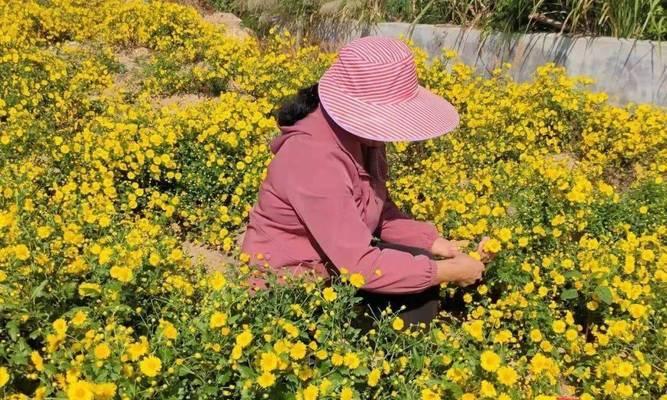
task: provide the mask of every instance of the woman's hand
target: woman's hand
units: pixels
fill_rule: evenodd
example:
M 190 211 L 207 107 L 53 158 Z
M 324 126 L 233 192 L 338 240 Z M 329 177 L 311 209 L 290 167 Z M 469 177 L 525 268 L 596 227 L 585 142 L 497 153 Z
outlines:
M 480 261 L 486 264 L 487 263 L 491 261 L 495 258 L 495 253 L 487 252 L 489 251 L 484 250 L 484 247 L 486 243 L 490 239 L 488 236 L 484 236 L 480 242 L 477 247 L 477 252 L 480 256 Z
M 484 263 L 464 254 L 458 254 L 452 258 L 436 261 L 437 269 L 437 284 L 445 282 L 453 282 L 461 286 L 468 286 L 481 279 L 485 268 Z
M 480 257 L 479 261 L 472 257 L 463 253 L 459 248 L 467 245 L 469 241 L 451 241 L 441 238 L 437 239 L 434 243 L 431 250 L 432 254 L 445 257 L 445 260 L 436 261 L 437 266 L 436 283 L 451 282 L 455 283 L 463 287 L 471 285 L 482 278 L 483 273 L 485 269 L 485 264 L 493 260 L 495 254 L 484 250 L 485 245 L 490 237 L 483 237 L 477 246 L 477 252 Z
M 430 250 L 433 255 L 438 256 L 445 258 L 449 258 L 454 257 L 462 253 L 461 248 L 468 245 L 469 241 L 465 240 L 457 241 L 450 241 L 443 238 L 437 238 L 434 242 Z

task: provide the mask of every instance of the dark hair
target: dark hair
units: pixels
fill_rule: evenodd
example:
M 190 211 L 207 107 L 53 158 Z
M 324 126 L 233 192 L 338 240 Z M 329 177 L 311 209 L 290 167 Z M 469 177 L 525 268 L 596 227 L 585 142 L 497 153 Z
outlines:
M 276 117 L 277 121 L 280 126 L 291 126 L 315 110 L 319 104 L 318 85 L 317 83 L 312 86 L 300 89 L 296 95 L 284 102 L 276 113 Z

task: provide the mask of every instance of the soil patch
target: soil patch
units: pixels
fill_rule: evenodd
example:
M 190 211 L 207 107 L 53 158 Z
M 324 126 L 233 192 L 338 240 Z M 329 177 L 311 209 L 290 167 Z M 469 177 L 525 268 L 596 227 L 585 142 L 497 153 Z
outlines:
M 213 13 L 215 10 L 211 4 L 206 0 L 170 0 L 170 1 L 187 6 L 191 7 L 197 10 L 200 14 L 205 15 L 203 14 Z
M 231 265 L 238 264 L 238 261 L 222 252 L 205 247 L 206 246 L 199 245 L 189 241 L 182 242 L 183 251 L 192 259 L 193 263 L 203 263 L 209 272 L 219 271 L 223 271 Z
M 152 103 L 154 107 L 159 108 L 170 106 L 184 107 L 195 104 L 213 98 L 199 94 L 187 94 L 179 94 L 166 97 L 157 97 L 152 99 Z
M 547 158 L 561 165 L 569 170 L 571 170 L 575 168 L 578 162 L 577 158 L 574 154 L 567 152 L 562 153 L 552 154 L 547 156 Z
M 113 75 L 113 85 L 106 89 L 104 94 L 112 95 L 120 90 L 124 90 L 132 92 L 138 91 L 142 80 L 143 67 L 152 55 L 152 51 L 145 47 L 138 47 L 134 48 L 126 49 L 116 53 L 117 62 L 123 66 L 123 72 Z
M 231 13 L 217 12 L 203 15 L 204 20 L 214 25 L 223 27 L 226 34 L 242 39 L 247 38 L 251 36 L 252 31 L 242 26 L 242 20 L 235 15 Z

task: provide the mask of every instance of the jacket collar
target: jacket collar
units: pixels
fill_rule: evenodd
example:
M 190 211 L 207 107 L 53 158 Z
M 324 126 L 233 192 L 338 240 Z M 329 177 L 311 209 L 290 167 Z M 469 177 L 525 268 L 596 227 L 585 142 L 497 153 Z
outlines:
M 308 128 L 308 133 L 321 137 L 325 140 L 330 140 L 336 143 L 340 149 L 349 156 L 357 168 L 359 175 L 370 176 L 363 164 L 363 158 L 362 144 L 357 140 L 355 136 L 349 133 L 336 124 L 321 106 L 320 104 L 304 121 L 309 120 L 307 126 L 304 126 L 304 130 Z

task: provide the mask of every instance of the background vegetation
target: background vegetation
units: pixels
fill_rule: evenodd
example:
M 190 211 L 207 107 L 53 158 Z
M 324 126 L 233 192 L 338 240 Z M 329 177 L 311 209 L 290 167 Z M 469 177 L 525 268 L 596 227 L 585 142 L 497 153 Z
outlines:
M 378 22 L 389 21 L 414 22 L 433 24 L 453 24 L 509 33 L 524 32 L 557 32 L 581 35 L 660 40 L 667 39 L 667 4 L 662 0 L 315 0 L 272 0 L 268 1 L 248 0 L 209 0 L 217 9 L 237 13 L 253 28 L 261 32 L 276 24 L 283 26 L 295 32 L 303 32 L 315 37 L 326 37 L 333 32 L 345 33 L 353 29 L 367 29 Z

